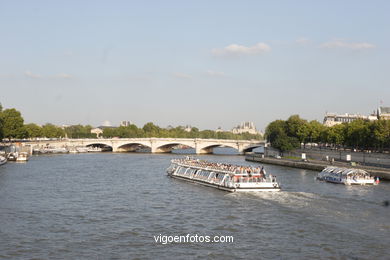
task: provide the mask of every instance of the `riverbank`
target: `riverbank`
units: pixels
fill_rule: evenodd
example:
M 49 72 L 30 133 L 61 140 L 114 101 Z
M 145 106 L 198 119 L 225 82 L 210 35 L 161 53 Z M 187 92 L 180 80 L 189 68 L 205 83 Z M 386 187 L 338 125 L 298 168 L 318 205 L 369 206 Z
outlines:
M 284 166 L 296 168 L 305 169 L 316 171 L 321 171 L 326 167 L 332 165 L 341 167 L 356 168 L 365 170 L 374 176 L 379 176 L 381 179 L 390 180 L 390 169 L 377 167 L 357 165 L 354 166 L 349 163 L 339 162 L 336 161 L 332 164 L 329 162 L 317 160 L 302 161 L 298 160 L 282 158 L 280 159 L 269 157 L 265 157 L 263 158 L 261 154 L 248 154 L 244 157 L 246 161 L 250 161 L 262 163 L 269 164 Z

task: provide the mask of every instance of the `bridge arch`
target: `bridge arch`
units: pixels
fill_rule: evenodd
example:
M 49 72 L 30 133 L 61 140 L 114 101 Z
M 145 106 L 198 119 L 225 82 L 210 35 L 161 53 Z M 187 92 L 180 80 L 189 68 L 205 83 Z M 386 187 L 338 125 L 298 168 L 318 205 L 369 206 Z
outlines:
M 104 142 L 95 142 L 91 143 L 83 144 L 87 147 L 97 147 L 102 149 L 102 151 L 113 151 L 114 148 L 112 144 Z
M 225 147 L 232 148 L 240 152 L 240 150 L 238 146 L 233 144 L 215 143 L 213 144 L 207 144 L 202 146 L 198 146 L 196 150 L 196 153 L 199 154 L 204 154 L 213 153 L 214 148 L 221 147 Z
M 173 151 L 175 147 L 180 146 L 184 146 L 189 147 L 195 149 L 195 148 L 192 144 L 176 142 L 172 142 L 172 143 L 163 144 L 156 147 L 154 152 L 161 153 L 165 153 L 172 152 L 172 149 Z
M 253 152 L 253 150 L 260 147 L 264 147 L 264 145 L 260 144 L 256 145 L 251 145 L 247 147 L 243 148 L 243 151 L 244 153 L 249 152 Z
M 116 151 L 119 152 L 135 152 L 142 149 L 145 149 L 145 152 L 151 150 L 151 146 L 148 144 L 141 142 L 133 142 L 129 143 L 126 143 L 118 145 L 117 144 Z

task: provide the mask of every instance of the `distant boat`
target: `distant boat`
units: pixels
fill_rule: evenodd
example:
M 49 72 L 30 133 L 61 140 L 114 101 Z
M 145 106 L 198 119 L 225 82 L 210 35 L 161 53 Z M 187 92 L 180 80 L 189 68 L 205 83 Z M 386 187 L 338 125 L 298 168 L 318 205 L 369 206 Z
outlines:
M 374 185 L 378 184 L 378 181 L 371 177 L 369 173 L 363 170 L 359 169 L 351 168 L 331 167 L 327 167 L 318 174 L 317 179 L 333 183 L 349 185 Z
M 54 153 L 52 154 L 61 153 L 69 153 L 69 150 L 65 148 L 50 147 L 47 147 L 43 148 L 35 148 L 33 151 L 33 153 L 41 154 Z
M 18 155 L 17 159 L 15 160 L 18 162 L 25 162 L 29 160 L 29 154 L 26 152 L 20 152 Z
M 7 160 L 10 161 L 16 161 L 18 156 L 18 152 L 10 152 L 8 155 Z
M 2 165 L 6 163 L 7 162 L 7 158 L 2 156 L 0 156 L 0 165 Z
M 86 153 L 90 150 L 89 149 L 88 147 L 83 147 L 79 146 L 81 147 L 73 147 L 69 149 L 69 152 L 72 153 Z
M 87 147 L 76 147 L 76 151 L 79 153 L 87 153 L 89 150 L 89 148 Z
M 87 147 L 89 153 L 90 152 L 102 152 L 102 148 L 98 147 L 97 147 L 89 146 L 91 147 Z

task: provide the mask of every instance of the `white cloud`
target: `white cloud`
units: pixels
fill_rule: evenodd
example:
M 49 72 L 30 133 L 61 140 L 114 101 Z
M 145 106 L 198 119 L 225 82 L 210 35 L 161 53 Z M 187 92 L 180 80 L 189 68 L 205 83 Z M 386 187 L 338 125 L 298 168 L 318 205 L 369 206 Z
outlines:
M 212 54 L 216 56 L 230 56 L 251 55 L 256 55 L 265 53 L 270 51 L 271 50 L 270 46 L 264 43 L 260 42 L 252 46 L 247 47 L 242 45 L 234 44 L 229 45 L 223 48 L 217 48 L 212 50 Z
M 24 74 L 25 76 L 31 78 L 35 79 L 39 79 L 43 78 L 41 75 L 32 73 L 30 70 L 27 70 Z
M 184 79 L 192 79 L 192 76 L 188 74 L 177 72 L 173 74 L 174 77 Z
M 336 40 L 329 41 L 324 43 L 319 46 L 321 48 L 333 49 L 334 48 L 341 48 L 357 50 L 368 49 L 369 49 L 377 47 L 373 44 L 364 42 L 347 42 L 346 40 L 342 39 L 334 39 Z
M 209 70 L 205 73 L 209 76 L 217 77 L 221 77 L 225 76 L 225 73 L 224 72 Z

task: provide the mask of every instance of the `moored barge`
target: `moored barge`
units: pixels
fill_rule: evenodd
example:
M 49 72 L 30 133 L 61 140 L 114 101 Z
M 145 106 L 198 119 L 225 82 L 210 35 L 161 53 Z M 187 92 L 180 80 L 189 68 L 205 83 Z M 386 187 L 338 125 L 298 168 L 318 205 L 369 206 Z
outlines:
M 264 169 L 259 167 L 255 168 L 253 167 L 232 165 L 230 164 L 216 163 L 194 159 L 188 157 L 184 159 L 173 159 L 170 166 L 167 170 L 168 176 L 178 179 L 184 180 L 219 189 L 231 192 L 266 191 L 280 191 L 280 184 L 276 181 L 276 177 L 271 175 L 267 175 Z

